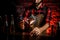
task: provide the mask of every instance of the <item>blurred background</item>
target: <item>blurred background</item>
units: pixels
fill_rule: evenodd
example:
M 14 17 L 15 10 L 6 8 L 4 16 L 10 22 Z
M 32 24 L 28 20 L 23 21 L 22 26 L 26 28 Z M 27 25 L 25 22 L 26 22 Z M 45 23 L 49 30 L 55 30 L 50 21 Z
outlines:
M 0 40 L 32 40 L 29 34 L 29 32 L 23 32 L 23 30 L 21 30 L 21 28 L 19 27 L 19 22 L 20 20 L 19 20 L 19 16 L 22 12 L 24 12 L 26 7 L 29 7 L 30 5 L 32 5 L 33 2 L 34 2 L 34 0 L 2 0 L 2 1 L 0 1 Z M 43 3 L 45 3 L 47 7 L 51 8 L 51 17 L 52 17 L 52 20 L 50 20 L 50 27 L 48 28 L 48 30 L 52 31 L 49 36 L 49 32 L 46 32 L 47 34 L 40 37 L 40 40 L 50 40 L 50 39 L 53 39 L 53 40 L 59 40 L 60 37 L 58 37 L 60 35 L 60 0 L 43 0 Z M 52 30 L 50 30 L 50 27 L 52 27 Z M 51 26 L 53 24 L 53 26 Z M 50 15 L 48 14 L 48 15 Z M 48 12 L 49 13 L 49 12 Z M 38 40 L 38 39 L 37 40 Z

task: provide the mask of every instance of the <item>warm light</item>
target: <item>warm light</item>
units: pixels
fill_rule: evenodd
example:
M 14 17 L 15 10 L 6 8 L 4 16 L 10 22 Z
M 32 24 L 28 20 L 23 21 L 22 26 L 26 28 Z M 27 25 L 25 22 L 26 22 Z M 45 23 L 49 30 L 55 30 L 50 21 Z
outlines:
M 29 23 L 32 24 L 36 21 L 34 20 L 33 20 Z
M 51 31 L 51 27 L 46 30 L 47 35 L 50 35 L 52 30 Z

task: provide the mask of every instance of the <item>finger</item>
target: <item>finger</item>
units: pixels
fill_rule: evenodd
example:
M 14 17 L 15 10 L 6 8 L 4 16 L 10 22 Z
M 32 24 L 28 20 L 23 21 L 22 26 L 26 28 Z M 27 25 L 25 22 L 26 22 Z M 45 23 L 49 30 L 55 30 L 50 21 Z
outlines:
M 34 32 L 32 30 L 30 33 L 30 36 L 33 36 Z
M 30 32 L 31 37 L 32 36 L 37 32 L 34 30 Z

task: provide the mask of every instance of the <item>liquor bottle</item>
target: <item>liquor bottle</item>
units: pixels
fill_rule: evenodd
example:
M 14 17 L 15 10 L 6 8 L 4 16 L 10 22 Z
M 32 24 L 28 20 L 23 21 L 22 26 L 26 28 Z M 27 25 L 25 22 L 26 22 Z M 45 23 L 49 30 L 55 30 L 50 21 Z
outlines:
M 9 30 L 8 23 L 8 18 L 7 14 L 5 14 L 3 20 L 4 18 L 3 24 L 4 22 L 3 26 L 3 30 L 4 36 L 6 39 L 7 40 L 8 40 L 8 34 Z
M 8 20 L 7 15 L 5 15 L 4 22 L 3 32 L 7 33 L 8 31 Z
M 0 15 L 0 32 L 2 32 L 2 17 Z
M 11 20 L 10 29 L 10 33 L 15 34 L 15 30 L 14 21 L 14 17 L 12 13 L 11 16 Z

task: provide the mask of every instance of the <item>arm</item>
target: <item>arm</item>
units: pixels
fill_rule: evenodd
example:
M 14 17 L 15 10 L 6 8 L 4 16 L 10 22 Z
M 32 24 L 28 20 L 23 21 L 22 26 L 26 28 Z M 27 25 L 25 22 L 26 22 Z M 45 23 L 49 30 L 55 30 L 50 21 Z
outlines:
M 41 33 L 49 27 L 49 24 L 47 22 L 45 25 L 40 28 L 39 28 Z
M 38 35 L 42 35 L 40 34 L 49 27 L 49 24 L 47 23 L 42 27 L 40 28 L 36 27 L 31 31 L 30 35 L 33 36 L 34 34 L 38 36 Z

